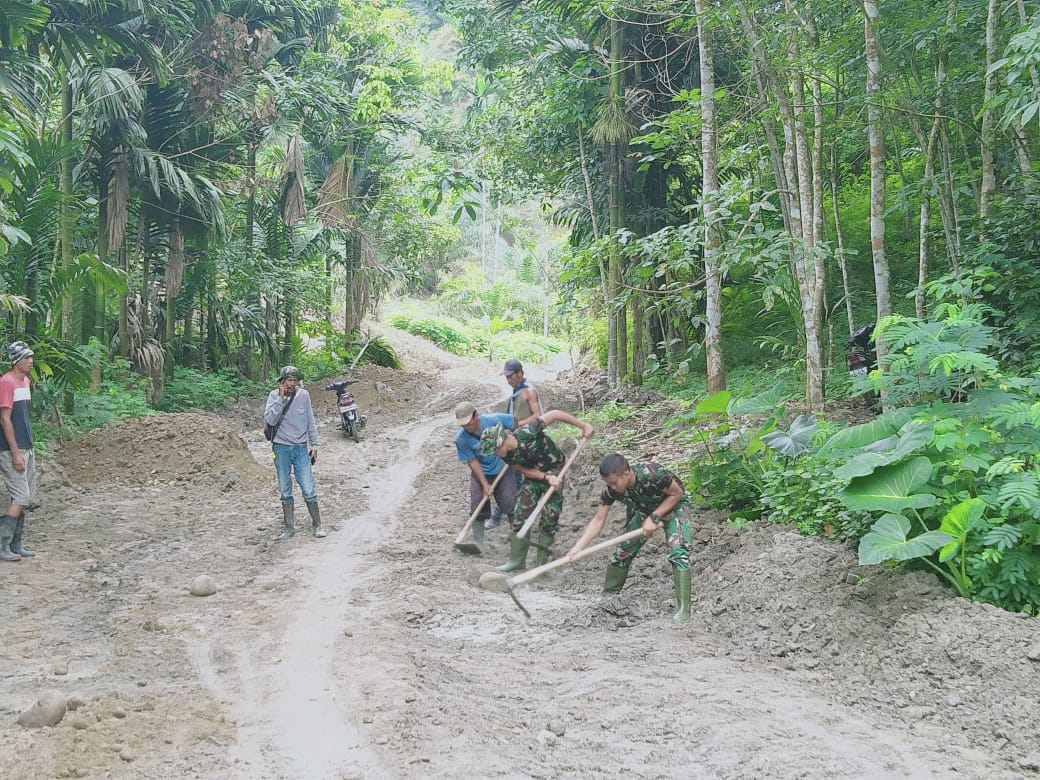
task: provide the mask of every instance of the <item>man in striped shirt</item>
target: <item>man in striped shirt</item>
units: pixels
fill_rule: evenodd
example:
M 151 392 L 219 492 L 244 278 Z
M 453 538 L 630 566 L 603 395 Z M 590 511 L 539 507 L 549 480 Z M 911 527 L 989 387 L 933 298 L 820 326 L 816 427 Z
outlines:
M 23 546 L 22 539 L 26 509 L 36 503 L 37 484 L 30 412 L 31 398 L 31 384 L 29 378 L 33 365 L 33 352 L 25 341 L 15 341 L 9 347 L 7 352 L 12 367 L 0 379 L 0 452 L 0 472 L 12 502 L 4 515 L 0 516 L 0 561 L 17 561 L 34 555 L 33 551 Z

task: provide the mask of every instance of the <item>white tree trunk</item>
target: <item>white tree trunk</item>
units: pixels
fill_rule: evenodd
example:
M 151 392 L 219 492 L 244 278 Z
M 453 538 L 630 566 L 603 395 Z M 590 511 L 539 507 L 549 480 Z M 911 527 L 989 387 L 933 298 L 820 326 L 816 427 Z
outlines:
M 704 261 L 705 265 L 706 320 L 705 337 L 708 389 L 710 393 L 725 389 L 726 382 L 721 337 L 722 315 L 722 278 L 719 266 L 719 247 L 718 232 L 714 225 L 715 200 L 719 191 L 716 146 L 715 90 L 713 45 L 707 18 L 708 0 L 695 0 L 697 23 L 701 85 L 701 109 L 702 119 L 701 138 L 703 219 L 705 224 Z
M 885 251 L 885 157 L 880 100 L 882 75 L 878 27 L 879 21 L 879 3 L 875 0 L 863 0 L 866 65 L 866 90 L 869 152 L 870 156 L 870 232 L 875 286 L 877 318 L 880 319 L 891 314 L 890 276 Z M 879 360 L 883 353 L 883 344 L 878 344 Z

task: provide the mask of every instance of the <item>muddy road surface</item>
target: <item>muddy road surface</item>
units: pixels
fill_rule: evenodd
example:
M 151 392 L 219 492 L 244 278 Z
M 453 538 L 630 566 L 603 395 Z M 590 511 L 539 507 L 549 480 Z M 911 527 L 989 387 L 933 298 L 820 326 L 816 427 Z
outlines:
M 506 558 L 505 534 L 491 531 L 482 557 L 463 556 L 451 544 L 467 516 L 466 472 L 454 457 L 452 407 L 466 398 L 486 409 L 504 398 L 505 384 L 488 363 L 465 364 L 444 355 L 402 373 L 365 366 L 354 389 L 369 420 L 360 445 L 344 439 L 334 426 L 334 396 L 309 383 L 323 438 L 316 475 L 328 537 L 313 539 L 297 498 L 297 535 L 275 543 L 280 517 L 270 451 L 260 434 L 261 397 L 220 414 L 160 415 L 102 429 L 66 446 L 42 465 L 43 503 L 30 517 L 25 540 L 39 555 L 0 567 L 4 632 L 0 652 L 0 774 L 5 778 L 664 778 L 1029 778 L 1040 774 L 1040 637 L 1037 620 L 957 600 L 931 576 L 860 568 L 850 549 L 771 525 L 736 532 L 713 514 L 696 514 L 692 621 L 673 624 L 674 596 L 664 551 L 656 539 L 646 545 L 621 596 L 599 599 L 606 557 L 591 558 L 520 589 L 528 620 L 506 595 L 478 587 L 479 575 Z M 596 437 L 580 456 L 569 481 L 558 548 L 565 551 L 590 516 L 600 489 Z M 22 728 L 16 718 L 50 690 L 66 699 L 67 714 L 53 727 Z M 582 395 L 566 381 L 544 381 L 547 405 L 579 413 Z M 200 574 L 211 578 L 217 592 L 196 597 L 188 590 Z

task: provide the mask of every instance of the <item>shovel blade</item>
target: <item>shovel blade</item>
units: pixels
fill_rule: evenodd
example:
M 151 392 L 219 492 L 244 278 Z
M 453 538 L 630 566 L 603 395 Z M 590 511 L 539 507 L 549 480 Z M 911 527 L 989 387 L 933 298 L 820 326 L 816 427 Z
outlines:
M 481 548 L 477 544 L 470 542 L 465 543 L 455 543 L 454 548 L 467 555 L 476 555 L 478 556 L 482 554 Z

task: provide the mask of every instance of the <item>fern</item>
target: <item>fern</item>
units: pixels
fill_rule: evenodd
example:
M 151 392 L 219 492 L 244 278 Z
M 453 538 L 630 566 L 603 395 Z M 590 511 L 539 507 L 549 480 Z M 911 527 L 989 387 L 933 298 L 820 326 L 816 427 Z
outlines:
M 1025 511 L 1030 512 L 1037 507 L 1038 498 L 1040 498 L 1040 486 L 1035 475 L 1031 473 L 1011 475 L 1007 481 L 1000 485 L 996 499 L 1000 506 L 1003 513 L 1008 513 L 1016 505 L 1021 506 Z

